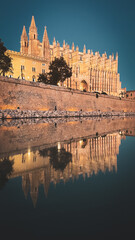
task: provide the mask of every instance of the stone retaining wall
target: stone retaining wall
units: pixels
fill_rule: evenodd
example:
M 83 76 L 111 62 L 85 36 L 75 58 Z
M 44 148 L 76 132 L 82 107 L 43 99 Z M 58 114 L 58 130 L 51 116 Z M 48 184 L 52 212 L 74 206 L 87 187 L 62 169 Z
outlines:
M 113 115 L 123 115 L 131 113 L 135 113 L 135 100 L 120 99 L 119 97 L 110 96 L 106 95 L 87 92 L 83 92 L 78 90 L 69 89 L 62 87 L 47 85 L 40 83 L 35 83 L 23 80 L 16 79 L 4 77 L 0 77 L 0 118 L 9 118 L 13 117 L 17 118 L 36 117 L 46 117 L 85 116 L 95 116 L 104 114 Z

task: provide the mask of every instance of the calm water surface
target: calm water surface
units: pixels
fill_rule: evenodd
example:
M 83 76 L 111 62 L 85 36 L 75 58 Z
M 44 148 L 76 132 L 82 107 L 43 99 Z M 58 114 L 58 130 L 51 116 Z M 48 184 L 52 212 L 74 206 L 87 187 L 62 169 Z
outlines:
M 92 239 L 102 239 L 114 237 L 121 239 L 126 236 L 129 240 L 134 232 L 135 216 L 135 118 L 130 119 L 97 119 L 93 120 L 89 119 L 53 120 L 27 120 L 7 122 L 1 122 L 0 131 L 0 233 L 1 239 L 8 239 L 12 236 L 19 239 L 23 238 L 38 239 L 48 236 L 88 236 Z

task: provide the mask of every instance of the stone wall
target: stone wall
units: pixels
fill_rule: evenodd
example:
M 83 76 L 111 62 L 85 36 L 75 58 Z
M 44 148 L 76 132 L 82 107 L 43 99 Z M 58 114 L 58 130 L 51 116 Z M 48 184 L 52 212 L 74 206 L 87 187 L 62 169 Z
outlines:
M 93 93 L 78 91 L 80 90 L 75 90 L 69 89 L 62 87 L 46 85 L 41 83 L 35 83 L 17 79 L 2 77 L 0 77 L 0 109 L 3 110 L 9 109 L 11 110 L 15 110 L 19 109 L 19 111 L 29 110 L 34 111 L 56 111 L 79 112 L 110 112 L 135 112 L 135 101 L 133 100 L 121 99 L 118 97 L 111 96 Z

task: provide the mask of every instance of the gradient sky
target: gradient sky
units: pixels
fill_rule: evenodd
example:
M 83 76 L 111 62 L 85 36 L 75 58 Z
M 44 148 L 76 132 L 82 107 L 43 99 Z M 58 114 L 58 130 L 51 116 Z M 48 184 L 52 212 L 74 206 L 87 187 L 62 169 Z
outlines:
M 122 83 L 122 87 L 126 87 L 128 90 L 135 89 L 135 19 L 135 0 L 71 0 L 66 1 L 62 0 L 25 0 L 21 1 L 15 0 L 3 0 L 0 5 L 0 37 L 8 49 L 19 51 L 20 47 L 20 38 L 24 24 L 28 33 L 32 15 L 34 15 L 38 32 L 40 42 L 43 36 L 44 27 L 46 24 L 50 43 L 51 45 L 54 37 L 62 44 L 64 39 L 71 47 L 72 42 L 79 46 L 79 50 L 82 51 L 85 43 L 87 49 L 92 49 L 94 52 L 97 51 L 101 54 L 106 51 L 107 55 L 118 52 L 119 58 L 119 67 L 120 79 Z

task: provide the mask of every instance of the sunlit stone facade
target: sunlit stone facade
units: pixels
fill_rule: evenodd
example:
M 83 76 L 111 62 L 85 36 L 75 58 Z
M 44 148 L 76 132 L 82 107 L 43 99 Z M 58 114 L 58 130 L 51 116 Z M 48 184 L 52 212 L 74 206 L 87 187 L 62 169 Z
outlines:
M 36 81 L 38 77 L 39 73 L 48 72 L 48 67 L 51 61 L 55 59 L 55 57 L 60 58 L 58 57 L 63 56 L 69 66 L 72 67 L 72 77 L 66 80 L 64 84 L 65 87 L 69 87 L 75 89 L 90 91 L 106 92 L 111 95 L 118 95 L 121 91 L 121 86 L 120 77 L 118 71 L 118 55 L 117 53 L 115 59 L 113 54 L 107 58 L 107 54 L 105 52 L 101 57 L 98 51 L 94 54 L 92 50 L 86 50 L 85 44 L 82 52 L 80 52 L 78 47 L 79 46 L 75 47 L 73 42 L 71 49 L 70 49 L 69 45 L 63 42 L 63 46 L 60 46 L 59 42 L 54 39 L 52 45 L 50 45 L 49 40 L 47 33 L 46 26 L 45 28 L 42 42 L 38 41 L 38 36 L 37 29 L 34 18 L 33 16 L 29 30 L 29 40 L 26 32 L 25 25 L 23 28 L 20 45 L 20 52 L 17 52 L 8 50 L 9 55 L 13 58 L 13 63 L 14 73 L 11 75 L 16 78 L 21 78 L 32 81 Z

